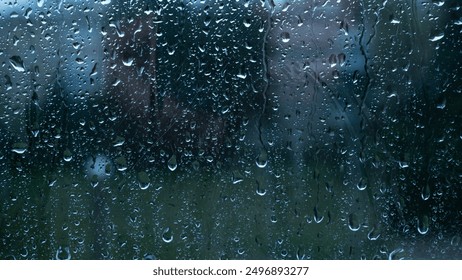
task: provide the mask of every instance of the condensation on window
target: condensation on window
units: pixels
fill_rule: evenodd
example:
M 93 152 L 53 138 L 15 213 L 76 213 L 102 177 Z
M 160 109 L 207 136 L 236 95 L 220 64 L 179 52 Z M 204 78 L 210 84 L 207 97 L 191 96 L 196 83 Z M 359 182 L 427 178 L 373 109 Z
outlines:
M 116 0 L 80 1 L 17 0 L 0 2 L 0 259 L 457 259 L 462 257 L 462 189 L 462 70 L 461 59 L 462 9 L 459 0 L 408 1 L 319 0 L 235 0 L 124 1 Z

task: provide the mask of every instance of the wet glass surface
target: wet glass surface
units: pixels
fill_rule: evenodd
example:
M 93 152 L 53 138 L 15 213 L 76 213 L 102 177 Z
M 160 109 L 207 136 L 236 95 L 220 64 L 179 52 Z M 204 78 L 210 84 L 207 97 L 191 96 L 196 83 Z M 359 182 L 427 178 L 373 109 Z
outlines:
M 459 1 L 358 1 L 209 0 L 173 1 L 80 1 L 18 0 L 0 2 L 0 259 L 458 259 L 462 258 L 462 186 L 462 65 L 460 44 L 462 40 L 462 9 Z

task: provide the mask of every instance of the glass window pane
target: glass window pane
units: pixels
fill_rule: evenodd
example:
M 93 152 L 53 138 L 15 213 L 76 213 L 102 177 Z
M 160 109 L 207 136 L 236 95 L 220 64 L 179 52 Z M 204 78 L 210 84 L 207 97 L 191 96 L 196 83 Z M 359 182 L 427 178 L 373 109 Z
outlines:
M 462 11 L 459 1 L 316 1 L 286 0 L 73 1 L 17 0 L 0 3 L 0 177 L 0 259 L 457 259 L 462 257 L 461 231 L 462 127 L 462 67 L 460 58 Z

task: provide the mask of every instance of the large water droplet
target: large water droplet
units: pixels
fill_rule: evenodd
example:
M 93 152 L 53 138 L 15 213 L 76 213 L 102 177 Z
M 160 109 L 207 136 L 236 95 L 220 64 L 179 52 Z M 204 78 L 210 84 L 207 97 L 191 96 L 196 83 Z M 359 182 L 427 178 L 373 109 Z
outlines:
M 60 245 L 56 252 L 55 259 L 58 260 L 69 260 L 71 259 L 71 255 L 69 247 L 62 248 Z
M 264 196 L 266 193 L 267 192 L 265 188 L 263 188 L 258 180 L 256 182 L 257 187 L 256 190 L 256 194 L 260 196 Z
M 290 41 L 290 33 L 286 32 L 282 32 L 284 33 L 281 33 L 281 38 L 284 43 L 286 43 Z
M 265 168 L 267 164 L 268 159 L 267 154 L 267 152 L 265 150 L 261 150 L 261 151 L 256 160 L 256 165 L 260 168 Z
M 121 156 L 115 159 L 115 161 L 116 167 L 118 171 L 123 171 L 127 170 L 127 162 L 124 156 Z
M 143 190 L 145 190 L 149 188 L 151 184 L 150 181 L 148 174 L 144 171 L 140 171 L 137 175 L 137 176 L 139 183 L 139 187 Z
M 123 65 L 128 66 L 132 66 L 133 64 L 134 58 L 132 57 L 127 57 L 129 58 L 125 58 L 122 60 L 123 64 Z
M 360 224 L 358 216 L 354 213 L 351 213 L 349 216 L 348 221 L 348 225 L 349 229 L 353 231 L 357 231 L 359 230 L 361 225 Z
M 237 184 L 243 181 L 244 177 L 240 172 L 236 170 L 237 171 L 233 171 L 232 176 L 232 182 L 233 184 Z
M 366 189 L 367 188 L 367 184 L 365 182 L 364 183 L 362 178 L 361 178 L 357 185 L 357 189 L 361 191 Z
M 18 56 L 13 56 L 9 58 L 10 63 L 13 67 L 16 70 L 20 72 L 24 72 L 25 70 L 24 64 L 22 58 Z
M 45 0 L 37 0 L 37 6 L 39 7 L 43 7 Z
M 439 34 L 432 36 L 429 40 L 433 42 L 439 41 L 440 40 L 444 37 L 444 33 L 439 33 Z
M 398 248 L 394 250 L 389 254 L 388 258 L 389 260 L 393 260 L 400 259 L 398 256 L 398 254 L 402 253 L 403 251 L 404 253 L 404 249 L 400 248 Z
M 460 242 L 460 238 L 461 240 L 460 236 L 456 235 L 452 237 L 451 241 L 451 245 L 454 246 L 459 246 Z
M 115 140 L 113 142 L 113 146 L 116 147 L 122 146 L 125 142 L 125 138 L 118 136 L 117 136 Z
M 28 147 L 27 143 L 25 143 L 19 142 L 21 143 L 17 143 L 13 144 L 12 151 L 18 154 L 24 154 L 26 151 Z
M 63 153 L 64 161 L 69 162 L 71 161 L 73 157 L 71 152 L 67 147 Z
M 430 196 L 431 192 L 430 190 L 430 186 L 427 184 L 422 187 L 421 196 L 423 200 L 428 200 Z
M 164 229 L 162 236 L 162 240 L 166 243 L 171 243 L 173 240 L 173 235 L 169 227 L 168 227 Z
M 419 218 L 418 222 L 418 226 L 417 228 L 419 233 L 423 235 L 427 233 L 429 229 L 429 219 L 427 215 L 423 215 L 423 216 Z
M 319 207 L 317 206 L 315 206 L 313 210 L 314 214 L 313 218 L 316 224 L 317 223 L 321 223 L 323 221 L 324 217 L 320 212 Z
M 380 229 L 375 226 L 369 231 L 367 236 L 369 240 L 373 241 L 377 240 L 380 236 L 381 234 Z
M 176 170 L 177 166 L 177 164 L 176 155 L 172 155 L 170 159 L 168 161 L 168 166 L 169 170 L 174 171 Z

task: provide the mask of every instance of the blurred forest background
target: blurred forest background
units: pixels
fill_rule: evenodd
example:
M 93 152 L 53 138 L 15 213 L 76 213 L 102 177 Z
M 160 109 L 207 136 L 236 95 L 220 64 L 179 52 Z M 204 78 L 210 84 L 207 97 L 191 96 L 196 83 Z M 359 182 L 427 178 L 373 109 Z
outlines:
M 462 68 L 461 64 L 462 10 L 460 1 L 428 0 L 285 1 L 281 0 L 86 1 L 17 0 L 0 2 L 0 223 L 0 259 L 458 259 L 462 258 L 462 166 Z

